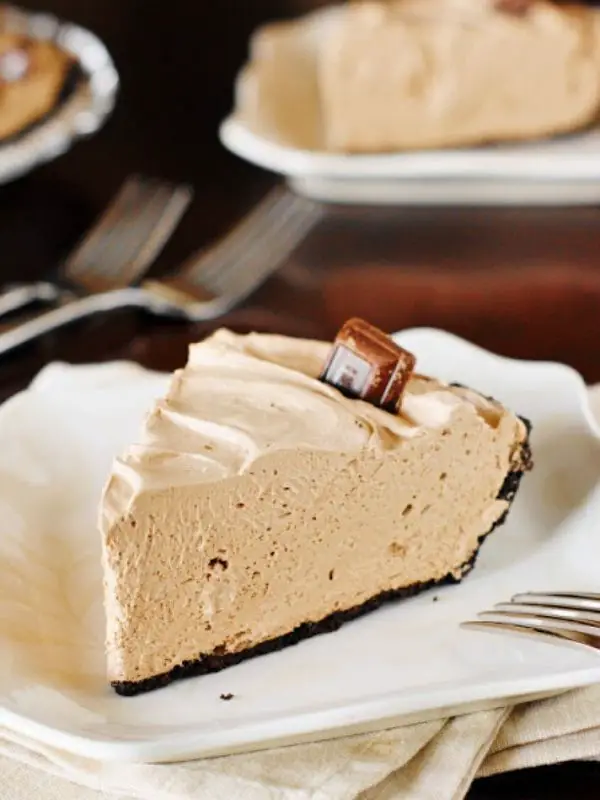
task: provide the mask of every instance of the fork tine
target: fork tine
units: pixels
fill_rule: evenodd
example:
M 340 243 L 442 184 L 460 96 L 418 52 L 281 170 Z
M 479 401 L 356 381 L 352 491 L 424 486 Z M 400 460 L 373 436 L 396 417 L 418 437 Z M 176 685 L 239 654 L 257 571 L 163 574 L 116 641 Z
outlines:
M 525 627 L 549 627 L 555 630 L 569 630 L 581 632 L 600 637 L 600 622 L 589 621 L 582 619 L 566 619 L 547 614 L 533 614 L 527 612 L 492 610 L 477 614 L 478 620 L 493 622 L 504 622 L 521 625 Z
M 492 610 L 494 613 L 498 611 L 504 611 L 509 614 L 528 614 L 551 619 L 584 620 L 593 624 L 600 623 L 600 611 L 594 611 L 589 609 L 575 608 L 569 608 L 568 606 L 546 605 L 539 603 L 497 603 Z
M 167 242 L 191 200 L 192 192 L 189 187 L 172 185 L 154 180 L 136 178 L 126 184 L 109 210 L 64 265 L 63 273 L 67 279 L 77 282 L 89 291 L 101 291 L 131 284 L 143 274 Z
M 79 255 L 76 262 L 76 278 L 72 266 L 68 276 L 89 291 L 97 291 L 131 283 L 138 277 L 130 262 L 137 248 L 152 229 L 149 225 L 162 210 L 162 203 L 155 191 L 151 190 L 141 194 L 136 205 L 125 212 L 94 244 L 87 247 L 84 253 Z
M 130 218 L 125 218 L 106 236 L 104 247 L 90 264 L 86 277 L 98 277 L 101 281 L 110 278 L 111 285 L 129 285 L 141 276 L 166 242 L 187 207 L 191 198 L 191 191 L 186 187 L 162 186 L 149 195 Z
M 231 268 L 237 269 L 237 262 L 251 250 L 259 246 L 263 238 L 276 236 L 276 229 L 301 209 L 308 206 L 308 201 L 303 201 L 286 190 L 277 187 L 269 193 L 221 242 L 195 255 L 183 266 L 178 276 L 190 282 L 199 282 L 206 285 Z
M 214 261 L 212 268 L 204 273 L 204 280 L 218 284 L 221 279 L 226 283 L 228 272 L 238 272 L 238 261 L 258 249 L 265 253 L 272 241 L 276 241 L 285 226 L 296 218 L 302 216 L 310 207 L 309 202 L 288 193 L 280 198 L 280 200 L 271 210 L 270 214 L 265 214 L 260 225 L 253 231 L 249 231 L 249 235 L 244 241 L 240 241 L 238 249 L 222 253 L 220 258 Z
M 600 625 L 600 611 L 578 608 L 565 607 L 554 605 L 546 605 L 530 603 L 511 603 L 500 603 L 494 606 L 492 613 L 501 612 L 505 612 L 509 614 L 519 614 L 534 615 L 540 617 L 551 619 L 558 619 L 589 622 L 591 624 L 596 624 Z
M 139 278 L 154 261 L 166 244 L 192 200 L 193 192 L 190 186 L 180 186 L 173 190 L 169 198 L 165 200 L 154 222 L 148 219 L 150 229 L 146 237 L 140 237 L 141 244 L 131 259 L 131 270 Z
M 138 206 L 139 200 L 146 184 L 140 176 L 134 175 L 127 179 L 121 187 L 109 205 L 102 213 L 90 229 L 83 237 L 79 244 L 73 249 L 62 267 L 63 274 L 71 279 L 77 279 L 77 275 L 80 270 L 80 264 L 89 261 L 88 253 L 95 250 L 99 243 L 103 241 L 106 230 L 112 230 L 122 217 Z
M 279 187 L 272 190 L 239 221 L 221 240 L 202 249 L 185 262 L 178 272 L 178 276 L 187 280 L 193 280 L 196 269 L 201 269 L 204 274 L 209 274 L 214 270 L 218 270 L 222 264 L 227 262 L 232 258 L 232 254 L 242 252 L 247 242 L 255 236 L 257 231 L 262 231 L 265 220 L 270 218 L 273 210 L 279 207 L 287 201 L 287 192 Z
M 275 267 L 282 264 L 323 213 L 319 206 L 298 199 L 298 202 L 290 203 L 279 218 L 268 228 L 262 236 L 256 236 L 253 242 L 249 242 L 245 250 L 237 260 L 232 260 L 218 272 L 206 277 L 204 282 L 218 294 L 225 294 L 236 290 L 246 282 L 253 287 L 271 272 Z
M 538 605 L 561 606 L 561 607 L 578 608 L 600 611 L 600 595 L 595 593 L 543 592 L 531 592 L 527 593 L 520 593 L 512 597 L 511 602 L 520 603 L 528 603 Z
M 191 200 L 191 188 L 184 186 L 173 186 L 150 181 L 138 195 L 137 204 L 123 209 L 121 217 L 102 230 L 100 235 L 84 245 L 67 266 L 66 274 L 92 291 L 128 285 L 140 277 L 165 244 Z
M 237 302 L 249 295 L 277 269 L 282 265 L 315 222 L 316 216 L 311 214 L 290 221 L 283 227 L 279 229 L 277 236 L 264 243 L 262 247 L 249 252 L 246 258 L 240 260 L 235 271 L 231 270 L 210 288 L 223 298 L 230 298 L 230 302 Z
M 480 621 L 463 622 L 460 627 L 464 629 L 480 631 L 505 635 L 519 635 L 528 638 L 540 639 L 558 645 L 572 644 L 585 646 L 594 649 L 598 649 L 600 645 L 600 639 L 597 635 L 591 635 L 577 631 L 559 630 L 549 626 L 530 627 L 518 624 L 511 624 L 506 622 Z

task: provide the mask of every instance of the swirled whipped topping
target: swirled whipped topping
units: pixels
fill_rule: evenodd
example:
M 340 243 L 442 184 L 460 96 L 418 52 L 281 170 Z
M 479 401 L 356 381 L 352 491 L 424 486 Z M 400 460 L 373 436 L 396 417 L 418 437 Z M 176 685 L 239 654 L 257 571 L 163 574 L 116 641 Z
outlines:
M 244 473 L 260 456 L 275 450 L 316 450 L 357 452 L 367 448 L 384 451 L 396 448 L 429 428 L 448 426 L 455 408 L 469 404 L 491 423 L 503 410 L 474 392 L 467 393 L 421 376 L 413 376 L 403 397 L 402 414 L 392 414 L 359 399 L 351 399 L 318 378 L 331 347 L 330 343 L 263 334 L 237 335 L 223 328 L 202 343 L 191 346 L 187 366 L 175 373 L 166 396 L 157 402 L 145 421 L 140 440 L 115 461 L 104 499 L 104 515 L 111 517 L 124 513 L 130 499 L 143 490 L 213 482 Z

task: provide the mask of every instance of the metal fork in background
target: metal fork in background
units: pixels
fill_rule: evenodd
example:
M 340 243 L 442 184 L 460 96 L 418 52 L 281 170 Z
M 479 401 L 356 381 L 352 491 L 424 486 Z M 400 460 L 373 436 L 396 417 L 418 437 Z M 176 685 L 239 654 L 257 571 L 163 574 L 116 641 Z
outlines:
M 573 592 L 530 592 L 515 595 L 510 602 L 500 603 L 490 610 L 478 614 L 476 620 L 464 622 L 460 627 L 493 632 L 526 635 L 560 643 L 568 642 L 586 645 L 600 651 L 600 594 Z
M 192 188 L 134 175 L 126 181 L 110 205 L 74 250 L 59 267 L 55 279 L 23 284 L 13 284 L 0 295 L 0 318 L 36 302 L 52 303 L 64 297 L 101 292 L 127 287 L 140 279 L 155 260 L 176 228 L 192 197 Z
M 0 336 L 0 354 L 5 353 L 46 333 L 93 314 L 120 308 L 140 308 L 155 314 L 181 318 L 196 322 L 216 319 L 242 302 L 277 270 L 323 214 L 319 205 L 296 196 L 285 190 L 275 189 L 218 244 L 192 257 L 172 276 L 163 280 L 147 281 L 140 287 L 131 287 L 89 296 L 44 314 Z
M 202 321 L 220 316 L 242 302 L 284 263 L 286 259 L 322 214 L 320 206 L 280 189 L 274 189 L 219 243 L 192 256 L 173 276 L 160 280 L 146 280 L 141 286 L 147 294 L 150 311 L 156 300 L 167 303 L 166 312 L 181 314 L 192 321 Z

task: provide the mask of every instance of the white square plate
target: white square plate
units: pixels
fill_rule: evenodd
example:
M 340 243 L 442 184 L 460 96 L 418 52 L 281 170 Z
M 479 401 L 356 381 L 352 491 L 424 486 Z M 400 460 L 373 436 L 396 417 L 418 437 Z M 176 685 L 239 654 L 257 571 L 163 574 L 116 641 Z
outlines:
M 348 154 L 327 152 L 324 146 L 316 65 L 318 49 L 345 12 L 345 6 L 333 6 L 312 13 L 292 22 L 268 24 L 259 29 L 251 38 L 249 59 L 237 78 L 233 113 L 223 123 L 220 130 L 221 141 L 230 151 L 259 166 L 283 175 L 298 192 L 324 201 L 356 203 L 461 204 L 469 203 L 566 205 L 597 203 L 600 199 L 600 131 L 596 128 L 584 133 L 531 143 L 448 150 L 373 154 Z
M 425 329 L 404 332 L 398 339 L 418 355 L 419 370 L 470 385 L 494 396 L 533 421 L 534 472 L 525 478 L 508 523 L 497 530 L 484 546 L 476 569 L 463 583 L 391 604 L 332 633 L 208 676 L 191 679 L 136 698 L 120 698 L 105 684 L 100 549 L 95 523 L 97 502 L 113 456 L 136 437 L 145 409 L 165 388 L 166 378 L 126 363 L 79 367 L 52 365 L 44 370 L 29 389 L 0 408 L 0 726 L 88 757 L 111 760 L 161 761 L 239 751 L 378 728 L 484 707 L 600 681 L 600 654 L 584 648 L 462 630 L 459 622 L 520 590 L 599 590 L 600 447 L 583 380 L 569 368 L 554 364 L 517 362 L 494 356 L 445 333 Z M 228 703 L 219 699 L 222 692 L 235 695 Z

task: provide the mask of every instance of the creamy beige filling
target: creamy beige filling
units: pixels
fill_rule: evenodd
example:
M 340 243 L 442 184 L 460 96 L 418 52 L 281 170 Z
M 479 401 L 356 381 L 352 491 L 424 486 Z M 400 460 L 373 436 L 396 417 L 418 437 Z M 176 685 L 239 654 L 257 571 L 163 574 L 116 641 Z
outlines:
M 176 377 L 169 395 L 148 418 L 142 444 L 130 449 L 115 465 L 102 506 L 108 628 L 107 642 L 110 680 L 135 681 L 168 671 L 183 661 L 214 652 L 234 652 L 287 633 L 300 624 L 360 605 L 378 593 L 459 574 L 477 548 L 478 540 L 504 512 L 507 503 L 495 499 L 525 437 L 525 428 L 515 416 L 473 392 L 448 387 L 418 376 L 409 385 L 402 419 L 346 397 L 314 380 L 329 345 L 267 336 L 237 337 L 224 331 L 191 352 L 190 365 Z M 242 395 L 234 379 L 251 364 L 255 380 Z
M 600 108 L 600 17 L 592 10 L 561 6 L 539 0 L 522 16 L 494 10 L 492 0 L 396 0 L 392 2 L 355 3 L 323 43 L 319 60 L 319 80 L 325 139 L 330 150 L 371 151 L 462 145 L 545 136 L 572 130 L 591 122 Z

